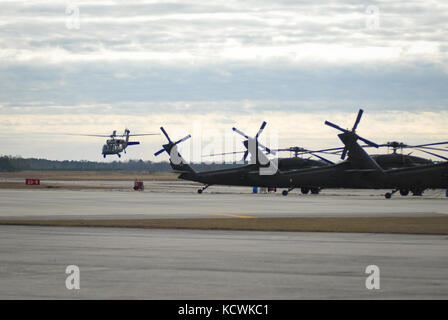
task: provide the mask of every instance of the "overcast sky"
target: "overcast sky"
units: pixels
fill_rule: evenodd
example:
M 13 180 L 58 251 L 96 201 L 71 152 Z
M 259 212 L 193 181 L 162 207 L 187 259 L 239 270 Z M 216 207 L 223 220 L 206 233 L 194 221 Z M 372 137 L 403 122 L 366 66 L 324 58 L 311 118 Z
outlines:
M 127 126 L 133 133 L 157 132 L 162 124 L 176 139 L 192 132 L 194 147 L 203 151 L 230 151 L 232 145 L 220 143 L 218 136 L 233 138 L 238 150 L 240 140 L 230 129 L 235 126 L 249 134 L 255 134 L 262 121 L 267 120 L 266 138 L 277 135 L 280 148 L 296 145 L 312 148 L 340 146 L 335 130 L 322 124 L 326 119 L 350 128 L 361 106 L 365 112 L 358 134 L 379 143 L 396 140 L 412 144 L 448 140 L 448 2 L 441 0 L 415 1 L 300 1 L 296 0 L 192 1 L 101 1 L 0 1 L 0 120 L 1 154 L 64 160 L 101 160 L 102 139 L 56 135 L 63 133 L 107 134 L 114 130 L 123 131 Z M 124 159 L 154 160 L 153 154 L 165 140 L 161 136 L 140 139 L 142 145 L 129 147 Z M 55 135 L 35 135 L 39 132 L 54 132 Z

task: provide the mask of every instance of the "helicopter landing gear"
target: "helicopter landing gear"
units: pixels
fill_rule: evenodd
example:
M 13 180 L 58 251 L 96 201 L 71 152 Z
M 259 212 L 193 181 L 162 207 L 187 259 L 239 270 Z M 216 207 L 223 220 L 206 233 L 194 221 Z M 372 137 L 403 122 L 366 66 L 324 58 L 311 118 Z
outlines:
M 197 190 L 198 194 L 203 194 L 201 193 L 211 185 L 207 185 L 202 188 Z
M 117 154 L 120 159 L 121 157 L 121 155 L 119 154 Z
M 295 188 L 288 188 L 288 190 L 283 190 L 282 193 L 283 196 L 287 196 L 289 192 L 293 190 Z
M 301 193 L 304 194 L 308 194 L 310 190 L 309 188 L 303 187 L 301 189 Z
M 389 192 L 385 194 L 385 198 L 387 199 L 391 199 L 392 195 L 398 191 L 400 190 L 398 189 L 394 189 L 396 190 L 392 190 L 392 192 Z
M 310 188 L 311 194 L 319 194 L 320 190 L 319 188 Z
M 103 158 L 106 158 L 106 154 L 103 154 Z
M 403 196 L 407 196 L 409 193 L 409 189 L 400 189 L 400 195 Z

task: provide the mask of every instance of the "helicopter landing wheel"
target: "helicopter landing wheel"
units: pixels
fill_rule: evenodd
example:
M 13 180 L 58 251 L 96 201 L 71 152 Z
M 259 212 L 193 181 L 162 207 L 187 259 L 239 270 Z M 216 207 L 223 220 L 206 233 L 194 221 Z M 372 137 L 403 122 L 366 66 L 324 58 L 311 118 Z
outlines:
M 400 189 L 400 195 L 403 196 L 407 196 L 409 193 L 409 189 Z
M 106 158 L 106 155 L 104 153 L 103 158 Z
M 389 192 L 385 194 L 385 198 L 388 199 L 390 199 L 392 196 L 394 194 L 398 191 L 400 190 L 396 189 L 394 190 L 391 191 L 393 192 Z
M 287 196 L 289 192 L 287 190 L 283 190 L 282 193 L 283 196 Z
M 198 194 L 202 194 L 204 190 L 208 188 L 210 185 L 206 185 L 202 188 L 197 190 Z

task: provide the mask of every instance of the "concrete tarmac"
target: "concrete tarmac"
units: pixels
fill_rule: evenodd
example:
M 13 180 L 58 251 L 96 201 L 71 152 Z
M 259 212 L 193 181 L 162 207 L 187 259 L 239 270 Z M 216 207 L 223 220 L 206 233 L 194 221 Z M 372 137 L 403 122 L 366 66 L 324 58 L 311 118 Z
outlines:
M 384 199 L 382 190 L 324 190 L 320 195 L 300 195 L 293 193 L 285 197 L 280 194 L 257 194 L 245 193 L 229 193 L 229 189 L 238 192 L 242 188 L 226 189 L 221 193 L 206 193 L 199 195 L 191 188 L 181 192 L 151 192 L 89 190 L 74 191 L 70 190 L 46 189 L 26 190 L 0 189 L 0 219 L 68 219 L 85 218 L 106 219 L 167 218 L 195 218 L 232 216 L 275 217 L 350 217 L 413 216 L 446 215 L 448 199 L 440 195 L 440 191 L 429 191 L 425 197 L 402 197 L 398 195 L 390 200 Z M 172 181 L 169 189 L 177 190 Z
M 150 230 L 128 229 L 0 226 L 0 299 L 448 299 L 448 253 L 446 236 L 429 236 L 370 234 L 261 232 L 177 230 Z M 68 290 L 65 285 L 66 277 L 65 270 L 68 265 L 77 265 L 80 269 L 80 290 Z M 368 265 L 377 265 L 380 270 L 380 290 L 367 290 L 365 284 L 367 276 L 365 270 Z

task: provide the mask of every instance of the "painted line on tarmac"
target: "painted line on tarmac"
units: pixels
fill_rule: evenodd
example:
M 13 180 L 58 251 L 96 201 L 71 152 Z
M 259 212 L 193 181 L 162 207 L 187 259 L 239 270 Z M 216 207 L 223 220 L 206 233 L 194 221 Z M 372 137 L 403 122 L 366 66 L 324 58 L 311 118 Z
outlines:
M 225 214 L 215 213 L 211 213 L 212 215 L 219 216 L 227 216 L 231 217 L 247 219 L 252 219 L 256 217 L 252 216 L 247 216 L 232 214 Z

